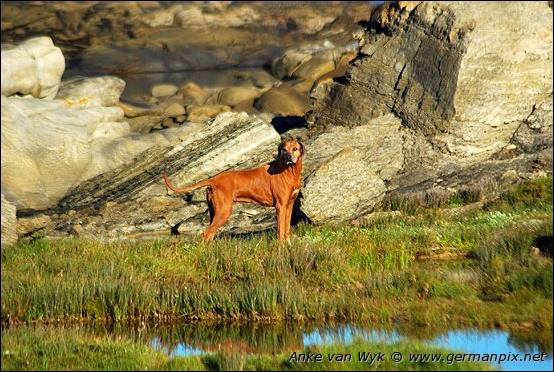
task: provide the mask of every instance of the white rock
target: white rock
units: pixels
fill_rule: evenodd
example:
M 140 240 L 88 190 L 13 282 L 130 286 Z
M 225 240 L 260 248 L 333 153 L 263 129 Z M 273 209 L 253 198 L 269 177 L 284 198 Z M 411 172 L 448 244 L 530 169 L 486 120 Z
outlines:
M 81 180 L 81 176 L 90 164 L 99 161 L 102 154 L 94 154 L 90 146 L 96 141 L 116 138 L 129 133 L 129 124 L 120 122 L 123 118 L 122 109 L 115 107 L 99 107 L 83 109 L 67 107 L 62 100 L 47 101 L 33 98 L 2 97 L 1 108 L 2 189 L 7 199 L 15 203 L 18 208 L 27 208 L 40 209 L 53 206 L 68 190 Z
M 65 59 L 60 49 L 54 45 L 50 37 L 43 36 L 29 39 L 16 46 L 8 45 L 2 45 L 1 56 L 1 91 L 2 95 L 10 96 L 14 94 L 31 95 L 38 98 L 53 99 L 57 93 L 62 75 L 65 68 Z
M 56 98 L 64 98 L 69 106 L 92 107 L 109 106 L 113 106 L 117 105 L 125 87 L 125 81 L 117 77 L 111 76 L 104 76 L 91 78 L 79 77 L 73 78 L 62 82 Z
M 102 122 L 97 125 L 95 129 L 90 138 L 92 140 L 101 139 L 112 139 L 122 137 L 128 135 L 130 132 L 130 127 L 128 123 L 124 122 Z

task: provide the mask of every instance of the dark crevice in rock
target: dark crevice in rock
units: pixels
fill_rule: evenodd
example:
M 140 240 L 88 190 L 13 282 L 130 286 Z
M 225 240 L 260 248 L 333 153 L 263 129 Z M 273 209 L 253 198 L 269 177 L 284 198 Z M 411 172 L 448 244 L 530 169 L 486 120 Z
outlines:
M 180 225 L 181 225 L 182 222 L 180 222 L 175 225 L 171 227 L 170 232 L 171 230 L 171 235 L 180 235 L 179 230 L 178 230 Z
M 305 118 L 300 116 L 277 116 L 273 118 L 271 123 L 279 134 L 282 134 L 286 132 L 291 129 L 306 128 L 307 124 Z

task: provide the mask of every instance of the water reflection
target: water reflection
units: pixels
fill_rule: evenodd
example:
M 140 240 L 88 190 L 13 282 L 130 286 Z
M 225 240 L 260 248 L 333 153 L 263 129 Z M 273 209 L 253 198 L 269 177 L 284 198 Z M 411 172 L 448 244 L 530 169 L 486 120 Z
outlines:
M 399 329 L 376 329 L 369 326 L 348 324 L 320 325 L 294 325 L 290 324 L 270 325 L 228 325 L 208 326 L 198 325 L 183 325 L 180 330 L 171 331 L 171 338 L 155 337 L 150 340 L 150 344 L 172 356 L 200 355 L 207 352 L 241 352 L 251 354 L 277 353 L 303 349 L 308 346 L 336 343 L 348 344 L 357 339 L 380 343 L 392 343 L 417 340 L 430 345 L 464 353 L 491 354 L 519 354 L 523 357 L 525 353 L 537 354 L 543 352 L 549 354 L 544 361 L 505 361 L 500 364 L 501 370 L 552 370 L 552 335 L 537 338 L 536 335 L 521 333 L 512 333 L 502 330 L 491 330 L 469 329 L 429 332 L 428 328 L 422 338 L 413 336 L 413 329 L 406 333 Z
M 303 334 L 303 342 L 304 346 L 327 344 L 334 343 L 350 343 L 356 339 L 361 339 L 374 342 L 393 343 L 402 340 L 402 336 L 396 331 L 391 331 L 375 329 L 368 330 L 360 327 L 352 326 L 347 324 L 347 325 L 338 326 L 335 328 L 323 328 Z
M 144 343 L 172 357 L 181 356 L 197 356 L 214 352 L 249 354 L 259 354 L 274 355 L 280 353 L 290 353 L 309 347 L 331 343 L 348 344 L 358 339 L 384 344 L 390 344 L 406 341 L 417 341 L 429 345 L 464 353 L 485 354 L 519 354 L 522 358 L 525 353 L 536 354 L 544 352 L 548 354 L 545 361 L 505 361 L 499 367 L 504 370 L 552 370 L 552 334 L 548 332 L 511 332 L 503 330 L 465 329 L 442 330 L 426 328 L 403 327 L 391 329 L 375 328 L 371 324 L 357 323 L 331 323 L 321 324 L 284 322 L 275 324 L 249 323 L 207 323 L 148 325 L 144 323 L 136 326 L 119 324 L 109 325 L 87 325 L 27 326 L 37 330 L 43 328 L 62 337 L 70 337 L 76 333 L 94 336 L 120 338 L 136 342 Z M 11 332 L 24 332 L 26 326 L 2 328 L 2 335 Z
M 154 347 L 158 345 L 170 355 L 192 355 L 185 353 L 178 353 L 179 346 L 183 344 L 187 346 L 182 350 L 201 350 L 205 352 L 239 352 L 257 354 L 270 354 L 301 349 L 304 345 L 303 338 L 304 332 L 303 328 L 286 323 L 280 324 L 214 324 L 210 325 L 200 324 L 187 324 L 179 327 L 161 328 L 159 336 L 153 339 L 151 343 Z

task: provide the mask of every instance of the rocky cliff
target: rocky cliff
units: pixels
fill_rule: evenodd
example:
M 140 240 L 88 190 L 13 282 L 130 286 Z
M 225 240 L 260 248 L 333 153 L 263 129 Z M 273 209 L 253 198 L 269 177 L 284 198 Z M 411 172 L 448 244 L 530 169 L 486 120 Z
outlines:
M 361 41 L 359 52 L 343 76 L 321 82 L 311 93 L 314 108 L 310 116 L 311 141 L 308 145 L 310 152 L 336 154 L 350 147 L 361 150 L 374 172 L 374 185 L 384 182 L 388 193 L 402 192 L 407 193 L 438 189 L 448 193 L 477 184 L 500 184 L 552 171 L 552 11 L 546 2 L 524 3 L 510 2 L 446 3 L 401 2 L 383 4 L 374 11 L 363 33 L 357 36 Z M 322 179 L 319 174 L 327 171 L 328 158 L 307 180 L 305 190 L 315 189 L 332 195 L 346 192 L 333 178 Z M 394 129 L 377 129 L 377 122 L 392 114 L 401 123 Z M 389 162 L 386 174 L 381 174 L 382 158 Z M 339 196 L 329 205 L 337 209 L 341 203 Z M 333 151 L 328 152 L 322 138 L 332 145 Z M 381 145 L 392 136 L 394 145 Z M 377 193 L 369 205 L 382 197 L 382 193 Z M 372 142 L 361 140 L 366 135 Z

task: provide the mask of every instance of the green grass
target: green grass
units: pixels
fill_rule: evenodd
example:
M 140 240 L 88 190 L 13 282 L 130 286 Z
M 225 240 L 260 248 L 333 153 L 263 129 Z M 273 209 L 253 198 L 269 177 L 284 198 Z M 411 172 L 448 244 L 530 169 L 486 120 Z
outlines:
M 550 329 L 552 325 L 552 259 L 529 254 L 536 237 L 552 235 L 552 177 L 527 182 L 501 194 L 497 199 L 463 213 L 453 213 L 451 208 L 420 208 L 415 216 L 403 211 L 358 226 L 346 225 L 337 227 L 302 225 L 295 227 L 293 245 L 280 245 L 271 233 L 243 238 L 220 238 L 209 244 L 194 240 L 170 239 L 135 242 L 126 241 L 107 243 L 77 239 L 27 241 L 2 251 L 1 315 L 2 323 L 88 319 L 122 321 L 137 319 L 161 320 L 168 319 L 330 320 L 339 319 L 366 320 L 385 325 L 401 322 L 429 326 L 493 326 L 501 323 L 514 327 L 530 321 L 536 329 Z M 417 261 L 416 256 L 433 252 L 473 252 L 475 259 L 447 262 Z M 474 201 L 477 197 L 467 196 L 467 201 Z
M 184 358 L 179 360 L 177 365 L 160 351 L 156 351 L 145 344 L 124 338 L 107 336 L 99 337 L 91 336 L 80 330 L 68 330 L 36 329 L 26 328 L 22 330 L 13 330 L 2 333 L 2 370 L 137 370 L 141 369 L 168 370 L 174 369 L 195 370 L 203 370 L 203 364 L 198 357 Z
M 268 354 L 250 355 L 245 353 L 217 352 L 199 356 L 169 357 L 161 351 L 154 349 L 143 342 L 113 335 L 94 335 L 79 329 L 57 329 L 37 327 L 24 327 L 4 331 L 2 335 L 2 370 L 237 370 L 432 370 L 492 370 L 491 364 L 471 362 L 448 362 L 451 351 L 427 346 L 417 342 L 401 342 L 393 344 L 382 344 L 356 340 L 351 344 L 335 344 L 309 347 L 273 355 Z M 409 360 L 409 353 L 427 353 L 442 354 L 444 362 L 415 362 Z M 322 354 L 322 362 L 301 362 L 291 358 L 294 351 L 298 354 L 310 352 Z M 385 355 L 384 361 L 364 362 L 359 359 L 359 352 L 376 353 L 381 352 Z M 351 361 L 338 362 L 329 360 L 329 356 L 339 354 L 351 354 Z M 403 353 L 403 360 L 398 363 L 392 361 L 391 356 L 393 352 Z

